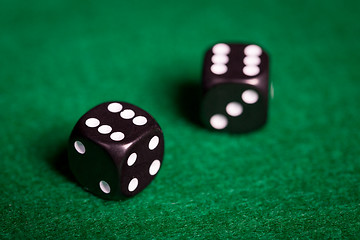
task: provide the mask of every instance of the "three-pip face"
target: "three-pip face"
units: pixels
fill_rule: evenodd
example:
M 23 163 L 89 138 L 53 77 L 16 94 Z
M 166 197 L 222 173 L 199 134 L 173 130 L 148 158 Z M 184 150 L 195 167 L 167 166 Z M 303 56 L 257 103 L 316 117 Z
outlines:
M 110 199 L 118 199 L 135 195 L 145 188 L 153 179 L 159 171 L 162 163 L 164 148 L 164 139 L 160 127 L 152 116 L 143 110 L 131 104 L 122 102 L 109 102 L 98 105 L 82 116 L 76 124 L 70 137 L 68 149 L 69 161 L 70 167 L 76 178 L 85 189 L 103 198 Z
M 260 46 L 252 44 L 230 44 L 220 43 L 215 45 L 210 49 L 206 53 L 204 62 L 202 83 L 204 95 L 202 103 L 201 116 L 204 125 L 214 130 L 240 133 L 252 131 L 264 125 L 267 118 L 269 83 L 268 79 L 269 73 L 269 62 L 268 55 Z

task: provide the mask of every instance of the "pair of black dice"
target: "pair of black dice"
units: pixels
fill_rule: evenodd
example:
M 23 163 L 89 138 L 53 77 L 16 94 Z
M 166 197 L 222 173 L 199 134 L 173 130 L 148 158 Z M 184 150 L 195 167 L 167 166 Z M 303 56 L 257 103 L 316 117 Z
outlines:
M 78 121 L 71 134 L 68 147 L 69 165 L 78 182 L 87 190 L 100 197 L 114 200 L 135 195 L 141 191 L 154 179 L 162 164 L 164 149 L 164 138 L 161 128 L 152 116 L 140 108 L 125 102 L 108 102 L 99 105 L 89 111 Z M 203 74 L 203 83 L 204 95 L 201 110 L 201 115 L 205 126 L 215 130 L 239 133 L 252 131 L 265 124 L 267 116 L 268 94 L 269 89 L 268 78 L 268 55 L 258 45 L 232 44 L 219 43 L 213 46 L 205 55 Z

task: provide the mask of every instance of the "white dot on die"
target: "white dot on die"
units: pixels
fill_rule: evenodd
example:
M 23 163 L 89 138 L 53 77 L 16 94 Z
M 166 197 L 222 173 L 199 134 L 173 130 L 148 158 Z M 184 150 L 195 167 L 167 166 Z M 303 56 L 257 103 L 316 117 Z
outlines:
M 159 171 L 161 164 L 162 163 L 158 160 L 154 160 L 151 165 L 149 169 L 149 171 L 150 175 L 154 175 L 157 174 L 158 170 Z
M 258 101 L 259 97 L 258 93 L 254 90 L 247 90 L 242 93 L 242 99 L 245 103 L 252 104 L 256 103 Z
M 213 55 L 211 59 L 212 63 L 217 64 L 227 64 L 229 60 L 229 57 L 226 55 L 220 55 L 216 54 L 218 55 Z
M 82 142 L 78 141 L 75 141 L 74 143 L 74 147 L 78 153 L 83 154 L 84 154 L 86 150 L 85 147 Z
M 159 138 L 158 136 L 154 136 L 150 141 L 148 146 L 150 150 L 152 150 L 156 148 L 158 146 L 159 142 Z
M 248 76 L 254 76 L 258 74 L 259 74 L 260 70 L 261 69 L 257 66 L 253 65 L 248 65 L 243 68 L 243 73 Z
M 110 193 L 111 189 L 108 183 L 107 182 L 102 180 L 102 181 L 99 182 L 100 189 L 105 193 L 107 194 Z
M 256 45 L 247 45 L 249 46 L 245 47 L 244 52 L 247 55 L 256 56 L 260 56 L 262 54 L 262 50 L 261 47 L 260 47 Z
M 262 62 L 261 61 L 260 57 L 256 56 L 248 56 L 243 59 L 243 63 L 246 65 L 258 65 Z
M 127 162 L 128 166 L 131 166 L 136 162 L 137 158 L 137 154 L 136 153 L 132 153 L 128 158 Z
M 133 121 L 134 124 L 140 126 L 144 125 L 148 122 L 147 121 L 146 117 L 142 116 L 138 116 L 134 118 Z
M 120 103 L 110 103 L 108 106 L 108 110 L 111 112 L 116 113 L 121 111 L 123 107 L 122 106 Z
M 123 110 L 120 114 L 120 116 L 124 119 L 130 119 L 134 117 L 135 116 L 135 112 L 134 111 L 129 109 L 127 109 Z
M 110 136 L 110 138 L 114 141 L 122 141 L 120 140 L 124 139 L 125 135 L 121 132 L 113 132 Z
M 231 102 L 227 104 L 226 108 L 226 112 L 231 116 L 236 117 L 242 114 L 243 110 L 243 108 L 241 104 L 237 102 Z
M 226 73 L 228 69 L 226 65 L 222 64 L 213 64 L 210 69 L 212 73 L 213 72 L 215 74 L 220 75 Z
M 94 118 L 90 118 L 88 119 L 87 119 L 85 123 L 86 125 L 86 126 L 90 127 L 94 128 L 92 127 L 97 127 L 100 123 L 100 121 L 98 119 Z
M 103 125 L 98 128 L 99 133 L 103 134 L 107 134 L 111 132 L 112 130 L 112 128 L 108 125 Z
M 129 182 L 128 189 L 131 193 L 132 192 L 137 188 L 138 184 L 138 179 L 136 178 L 134 178 Z
M 219 44 L 214 45 L 212 49 L 212 52 L 215 54 L 226 55 L 230 53 L 230 46 L 226 44 L 222 43 L 217 43 Z
M 273 100 L 274 97 L 274 88 L 272 83 L 271 82 L 270 89 L 270 95 Z
M 228 125 L 228 121 L 226 117 L 224 115 L 220 114 L 217 114 L 213 115 L 210 119 L 210 123 L 212 127 L 219 130 L 223 129 Z

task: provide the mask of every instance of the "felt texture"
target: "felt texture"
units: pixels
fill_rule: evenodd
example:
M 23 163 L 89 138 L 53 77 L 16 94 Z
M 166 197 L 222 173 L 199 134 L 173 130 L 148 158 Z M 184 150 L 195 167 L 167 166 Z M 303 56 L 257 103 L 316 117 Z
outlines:
M 0 239 L 51 239 L 235 239 L 244 238 L 279 239 L 283 238 L 304 239 L 360 238 L 360 146 L 360 76 L 359 72 L 360 54 L 360 1 L 287 1 L 283 0 L 225 1 L 95 1 L 61 0 L 43 1 L 2 0 L 0 10 L 0 104 L 1 110 L 0 150 L 1 166 Z M 71 131 L 79 117 L 99 103 L 113 100 L 124 101 L 137 105 L 152 114 L 163 129 L 165 140 L 165 159 L 157 177 L 141 194 L 124 201 L 108 201 L 100 199 L 85 191 L 76 183 L 68 168 L 65 146 Z M 201 71 L 204 53 L 215 42 L 257 42 L 270 54 L 270 78 L 274 85 L 275 97 L 270 103 L 269 121 L 264 128 L 252 133 L 241 135 L 217 133 L 203 128 L 199 121 L 199 101 L 201 97 Z

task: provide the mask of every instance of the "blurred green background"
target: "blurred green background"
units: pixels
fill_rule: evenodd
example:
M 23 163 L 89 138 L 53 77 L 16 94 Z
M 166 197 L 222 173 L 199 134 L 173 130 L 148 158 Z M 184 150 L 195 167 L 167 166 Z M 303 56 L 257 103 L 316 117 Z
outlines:
M 78 238 L 83 239 L 193 239 L 256 238 L 269 239 L 292 238 L 297 239 L 360 238 L 360 132 L 360 43 L 360 1 L 287 1 L 283 0 L 235 1 L 120 1 L 66 0 L 38 1 L 0 0 L 0 144 L 1 238 L 56 239 Z M 135 104 L 152 114 L 162 127 L 165 137 L 165 160 L 157 178 L 140 194 L 128 200 L 118 202 L 102 200 L 80 189 L 67 169 L 65 145 L 73 126 L 81 115 L 97 104 L 112 100 L 126 101 Z M 271 76 L 275 89 L 275 97 L 270 106 L 270 118 L 266 127 L 254 133 L 243 135 L 220 134 L 206 130 L 198 122 L 198 106 L 202 63 L 205 50 L 215 42 L 250 42 L 262 45 L 271 57 Z

